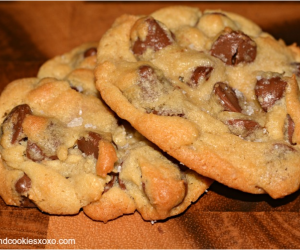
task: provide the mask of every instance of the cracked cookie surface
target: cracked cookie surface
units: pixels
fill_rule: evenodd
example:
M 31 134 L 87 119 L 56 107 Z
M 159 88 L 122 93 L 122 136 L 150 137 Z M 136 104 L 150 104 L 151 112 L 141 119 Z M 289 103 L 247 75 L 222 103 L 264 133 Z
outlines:
M 299 118 L 299 49 L 295 44 L 288 46 L 281 40 L 276 40 L 269 34 L 261 30 L 257 25 L 243 17 L 232 13 L 216 10 L 202 12 L 195 8 L 176 6 L 159 10 L 148 16 L 138 16 L 124 15 L 117 19 L 110 30 L 108 30 L 99 43 L 97 56 L 98 66 L 96 70 L 96 85 L 105 101 L 122 119 L 126 119 L 143 135 L 173 157 L 198 173 L 218 181 L 230 187 L 254 194 L 268 193 L 273 198 L 283 197 L 297 190 L 300 183 Z

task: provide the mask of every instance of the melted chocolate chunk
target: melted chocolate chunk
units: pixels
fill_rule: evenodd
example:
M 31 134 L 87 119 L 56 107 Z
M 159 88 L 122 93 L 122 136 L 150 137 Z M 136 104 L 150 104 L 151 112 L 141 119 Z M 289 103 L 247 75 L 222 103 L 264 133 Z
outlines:
M 141 55 L 149 48 L 155 51 L 157 51 L 173 43 L 172 35 L 169 35 L 167 31 L 161 27 L 159 23 L 154 19 L 154 18 L 150 17 L 144 21 L 148 27 L 147 34 L 144 40 L 141 40 L 138 36 L 138 39 L 133 43 L 132 48 L 133 53 L 137 55 Z
M 213 69 L 213 67 L 202 66 L 198 66 L 193 72 L 190 81 L 188 83 L 189 86 L 192 87 L 197 87 L 200 79 L 204 79 L 206 81 L 208 80 Z
M 231 31 L 223 34 L 214 42 L 211 49 L 211 53 L 213 56 L 218 58 L 226 64 L 229 65 L 235 66 L 241 63 L 250 63 L 254 61 L 256 57 L 257 48 L 256 44 L 250 37 L 243 33 L 239 31 Z
M 126 187 L 124 182 L 120 179 L 119 174 L 118 177 L 118 183 L 120 187 L 122 190 L 126 190 Z
M 119 174 L 120 173 L 111 173 L 112 179 L 108 182 L 104 188 L 103 194 L 104 193 L 111 189 L 116 181 L 118 182 L 119 186 L 122 190 L 126 190 L 126 187 L 123 181 L 120 179 Z
M 23 133 L 23 131 L 22 124 L 27 114 L 32 114 L 32 112 L 30 108 L 27 104 L 21 104 L 23 105 L 19 105 L 12 109 L 8 116 L 4 122 L 12 122 L 12 133 L 11 143 L 14 144 L 17 142 L 18 142 L 26 137 Z
M 221 104 L 227 112 L 228 111 L 237 112 L 241 112 L 242 110 L 242 108 L 240 107 L 238 99 L 233 89 L 227 84 L 222 82 L 219 82 L 214 85 L 214 92 L 219 99 Z
M 257 122 L 252 120 L 238 119 L 231 119 L 233 120 L 229 120 L 226 122 L 229 126 L 229 128 L 233 134 L 240 136 L 244 138 L 245 138 L 255 131 L 256 129 L 260 129 L 261 127 Z
M 46 156 L 45 155 L 40 147 L 36 144 L 28 140 L 26 150 L 26 154 L 27 158 L 35 162 L 38 162 L 44 160 Z
M 290 143 L 290 144 L 294 145 L 297 143 L 293 143 L 292 139 L 294 132 L 295 127 L 295 123 L 294 122 L 290 116 L 291 115 L 287 115 L 287 129 L 286 134 L 287 132 L 287 138 Z
M 103 193 L 104 193 L 111 189 L 113 186 L 117 177 L 117 176 L 112 174 L 112 179 L 105 185 Z
M 79 149 L 84 153 L 87 155 L 92 155 L 97 159 L 98 159 L 99 151 L 99 141 L 102 139 L 100 135 L 94 132 L 89 132 L 88 136 L 87 138 L 83 137 L 77 140 L 77 144 Z
M 260 128 L 260 126 L 256 121 L 240 119 L 232 119 L 234 120 L 229 120 L 226 122 L 230 125 L 235 126 L 240 126 L 244 128 L 248 131 L 252 131 L 256 129 L 256 128 Z
M 142 65 L 144 66 L 139 67 L 138 72 L 140 77 L 138 83 L 137 83 L 141 90 L 141 98 L 148 101 L 153 100 L 158 97 L 158 92 L 157 87 L 158 89 L 159 80 L 156 75 L 153 68 L 147 65 Z
M 145 79 L 150 80 L 155 72 L 154 73 L 154 69 L 151 66 L 147 65 L 143 65 L 141 66 L 140 66 L 138 70 L 139 70 L 139 74 L 141 78 Z
M 16 182 L 15 187 L 16 191 L 20 194 L 22 194 L 28 191 L 31 187 L 31 180 L 24 172 L 24 175 Z
M 85 58 L 96 55 L 97 53 L 97 48 L 93 47 L 88 49 L 84 52 L 84 58 Z
M 22 197 L 21 204 L 20 206 L 24 208 L 35 208 L 37 207 L 34 202 L 33 202 L 27 197 Z
M 262 78 L 258 80 L 257 81 L 255 88 L 255 93 L 261 106 L 263 110 L 267 112 L 269 108 L 271 108 L 277 100 L 281 99 L 284 93 L 287 83 L 287 82 L 281 79 L 281 78 L 277 76 L 267 79 L 269 78 Z

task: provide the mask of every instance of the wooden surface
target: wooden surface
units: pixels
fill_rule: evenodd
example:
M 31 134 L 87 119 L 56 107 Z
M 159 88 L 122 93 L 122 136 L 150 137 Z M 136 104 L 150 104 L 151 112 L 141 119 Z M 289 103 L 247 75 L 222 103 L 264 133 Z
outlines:
M 6 206 L 0 198 L 0 240 L 12 240 L 29 239 L 57 241 L 61 240 L 74 239 L 76 244 L 43 244 L 46 242 L 37 242 L 37 244 L 22 244 L 18 245 L 0 244 L 0 248 L 128 248 L 234 248 L 300 248 L 300 223 L 299 212 L 300 202 L 299 191 L 283 199 L 273 200 L 266 195 L 251 195 L 230 189 L 218 183 L 214 183 L 210 190 L 183 214 L 174 218 L 154 224 L 144 222 L 138 214 L 126 216 L 105 224 L 89 220 L 83 213 L 75 216 L 51 216 L 42 213 L 35 209 L 24 209 Z M 251 19 L 257 23 L 265 30 L 271 33 L 277 38 L 282 38 L 289 44 L 296 42 L 300 45 L 300 3 L 296 2 L 190 2 L 127 2 L 0 2 L 0 91 L 12 80 L 25 77 L 35 76 L 40 65 L 49 58 L 68 51 L 84 42 L 97 41 L 113 22 L 115 18 L 125 13 L 136 14 L 148 14 L 159 8 L 174 4 L 183 4 L 198 7 L 202 10 L 207 9 L 221 9 L 238 13 Z

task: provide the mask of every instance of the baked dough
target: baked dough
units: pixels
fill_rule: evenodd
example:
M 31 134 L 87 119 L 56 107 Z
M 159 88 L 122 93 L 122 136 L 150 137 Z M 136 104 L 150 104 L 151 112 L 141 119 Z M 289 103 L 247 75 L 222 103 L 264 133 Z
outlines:
M 118 18 L 99 43 L 97 56 L 96 85 L 103 99 L 118 116 L 126 120 L 143 135 L 164 151 L 188 167 L 203 175 L 233 188 L 256 194 L 268 193 L 273 198 L 283 197 L 298 190 L 300 177 L 299 163 L 300 159 L 299 142 L 300 117 L 299 88 L 299 50 L 295 44 L 288 46 L 281 40 L 276 39 L 249 20 L 236 14 L 217 10 L 201 11 L 195 8 L 175 6 L 159 10 L 148 16 L 140 16 L 124 15 Z

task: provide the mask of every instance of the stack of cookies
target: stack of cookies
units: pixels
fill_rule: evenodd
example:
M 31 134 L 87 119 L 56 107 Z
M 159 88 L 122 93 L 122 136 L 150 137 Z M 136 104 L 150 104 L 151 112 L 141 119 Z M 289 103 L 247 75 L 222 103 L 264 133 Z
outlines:
M 277 40 L 249 20 L 238 15 L 218 10 L 205 11 L 183 6 L 175 6 L 159 10 L 148 16 L 122 15 L 98 42 L 85 44 L 46 62 L 40 69 L 36 77 L 17 80 L 9 84 L 2 93 L 0 99 L 1 134 L 0 141 L 0 195 L 7 205 L 36 207 L 45 213 L 72 215 L 82 211 L 91 219 L 104 222 L 138 211 L 145 221 L 162 220 L 182 213 L 206 191 L 214 180 L 235 189 L 254 194 L 268 193 L 274 199 L 283 197 L 300 189 L 300 148 L 300 102 L 299 97 L 300 67 L 300 49 L 295 45 L 288 46 L 281 40 Z

